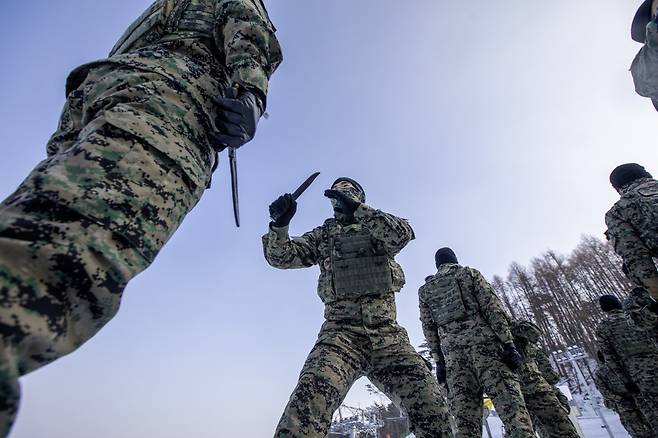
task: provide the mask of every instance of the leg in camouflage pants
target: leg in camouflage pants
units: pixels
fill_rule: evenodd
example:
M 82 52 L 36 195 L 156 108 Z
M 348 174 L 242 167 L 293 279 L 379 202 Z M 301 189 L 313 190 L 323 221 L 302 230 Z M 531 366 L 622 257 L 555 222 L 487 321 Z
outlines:
M 410 344 L 406 332 L 399 326 L 388 334 L 387 349 L 373 349 L 371 340 L 360 327 L 325 323 L 316 343 L 302 370 L 299 380 L 275 432 L 275 438 L 299 438 L 304 437 L 323 438 L 327 436 L 332 417 L 354 382 L 363 375 L 371 376 L 384 386 L 385 392 L 401 402 L 408 415 L 417 438 L 443 438 L 451 437 L 447 410 L 441 401 L 439 388 L 423 361 Z
M 128 112 L 137 120 L 145 109 L 161 117 L 161 129 L 158 133 L 181 144 L 176 158 L 182 157 L 181 150 L 199 148 L 181 135 L 174 124 L 184 122 L 166 117 L 167 108 L 194 105 L 185 95 L 174 92 L 175 85 L 152 73 L 124 70 L 120 75 L 115 67 L 97 69 L 69 98 L 61 119 L 60 128 L 48 145 L 49 157 L 37 166 L 16 191 L 0 205 L 0 391 L 0 436 L 7 436 L 16 412 L 19 399 L 18 377 L 37 369 L 75 350 L 105 325 L 118 311 L 122 293 L 129 280 L 149 266 L 160 249 L 200 198 L 204 187 L 194 184 L 177 160 L 173 160 L 160 144 L 154 145 L 107 121 L 107 117 L 120 112 Z M 150 108 L 150 102 L 167 94 L 167 99 L 159 99 L 160 111 Z M 209 177 L 212 163 L 199 163 Z M 189 162 L 199 161 L 192 151 L 188 158 Z
M 579 435 L 570 419 L 567 411 L 563 408 L 552 387 L 546 382 L 539 382 L 531 385 L 523 385 L 523 391 L 524 399 L 528 410 L 532 418 L 533 424 L 535 428 L 540 434 L 541 438 L 579 438 Z
M 522 395 L 518 378 L 500 359 L 500 350 L 497 344 L 477 344 L 461 345 L 457 348 L 450 347 L 443 352 L 446 359 L 448 390 L 451 410 L 457 426 L 459 438 L 481 438 L 482 432 L 483 393 L 486 392 L 493 402 L 496 410 L 503 422 L 507 435 L 511 438 L 535 438 L 532 423 Z

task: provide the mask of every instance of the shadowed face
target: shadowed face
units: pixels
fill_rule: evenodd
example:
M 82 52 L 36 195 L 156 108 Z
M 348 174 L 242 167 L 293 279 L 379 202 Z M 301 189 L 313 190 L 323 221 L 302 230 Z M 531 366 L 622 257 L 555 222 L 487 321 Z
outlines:
M 339 181 L 338 183 L 332 186 L 332 189 L 339 191 L 346 194 L 351 198 L 358 202 L 361 202 L 361 194 L 360 190 L 348 181 Z M 332 205 L 335 209 L 337 205 L 337 201 L 331 198 Z

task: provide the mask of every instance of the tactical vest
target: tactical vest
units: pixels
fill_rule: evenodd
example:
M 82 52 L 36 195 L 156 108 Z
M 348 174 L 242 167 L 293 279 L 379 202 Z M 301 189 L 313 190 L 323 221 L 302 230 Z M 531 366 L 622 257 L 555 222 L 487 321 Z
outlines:
M 217 0 L 156 0 L 126 31 L 116 44 L 110 53 L 110 56 L 131 52 L 159 42 L 172 41 L 194 38 L 203 39 L 209 41 L 214 41 L 214 31 L 216 24 L 216 10 Z M 261 0 L 252 0 L 253 5 L 259 12 L 264 21 L 274 30 L 274 27 L 268 17 L 267 12 Z
M 389 292 L 393 289 L 393 280 L 388 256 L 381 245 L 374 239 L 369 231 L 365 230 L 341 233 L 330 237 L 331 260 L 334 290 L 338 299 L 352 299 L 370 295 L 380 295 Z
M 453 272 L 447 275 L 437 276 L 424 285 L 427 303 L 431 310 L 434 321 L 438 326 L 443 326 L 456 321 L 461 320 L 475 313 L 475 309 L 469 308 L 465 302 L 460 284 Z

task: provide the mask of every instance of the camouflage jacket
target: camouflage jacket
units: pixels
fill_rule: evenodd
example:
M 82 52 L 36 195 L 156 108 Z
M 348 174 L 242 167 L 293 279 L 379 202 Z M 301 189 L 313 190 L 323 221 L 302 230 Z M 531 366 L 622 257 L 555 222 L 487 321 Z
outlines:
M 559 381 L 559 378 L 552 368 L 548 357 L 539 345 L 539 339 L 541 335 L 540 329 L 533 323 L 529 321 L 522 320 L 511 322 L 511 331 L 515 339 L 515 344 L 518 350 L 522 354 L 524 361 L 520 371 L 521 381 L 526 390 L 536 390 L 542 387 L 546 387 L 554 385 Z
M 538 347 L 536 353 L 535 360 L 537 364 L 538 368 L 540 372 L 549 384 L 554 386 L 559 383 L 560 377 L 558 373 L 554 370 L 552 366 L 548 355 L 542 347 Z
M 650 178 L 642 178 L 623 188 L 620 200 L 607 212 L 605 219 L 607 227 L 606 235 L 617 253 L 623 260 L 629 272 L 631 279 L 641 286 L 648 286 L 643 280 L 658 278 L 658 272 L 653 258 L 658 256 L 658 181 Z
M 372 306 L 384 306 L 375 313 L 395 313 L 395 303 L 393 294 L 401 289 L 405 282 L 403 270 L 393 258 L 415 237 L 412 229 L 406 220 L 375 209 L 362 203 L 355 213 L 355 224 L 344 225 L 334 219 L 329 219 L 322 225 L 298 237 L 290 238 L 288 234 L 288 228 L 273 228 L 262 237 L 265 258 L 271 266 L 281 269 L 307 268 L 317 264 L 320 269 L 317 292 L 326 307 L 325 311 L 327 319 L 342 318 L 349 318 L 360 313 L 361 301 L 338 300 L 334 290 L 333 281 L 331 237 L 346 231 L 368 230 L 374 239 L 381 243 L 386 253 L 392 276 L 393 288 L 389 291 L 382 291 L 381 299 L 368 297 L 369 301 L 374 299 Z
M 658 360 L 658 347 L 645 330 L 638 326 L 624 310 L 612 310 L 606 314 L 604 318 L 598 325 L 596 329 L 597 346 L 605 358 L 605 362 L 612 372 L 628 383 L 631 377 L 627 371 L 625 363 L 633 358 L 647 358 L 651 360 Z
M 436 275 L 427 277 L 426 284 L 419 289 L 419 296 L 420 318 L 425 337 L 435 357 L 441 357 L 441 343 L 446 342 L 458 345 L 462 343 L 468 345 L 480 342 L 488 343 L 493 342 L 512 343 L 513 339 L 505 312 L 499 299 L 492 287 L 486 280 L 480 272 L 472 268 L 450 263 L 441 265 Z M 455 276 L 462 292 L 462 299 L 471 316 L 442 326 L 436 324 L 433 313 L 439 309 L 433 309 L 432 289 L 427 287 L 427 283 L 441 276 Z
M 91 71 L 100 67 L 113 66 L 114 82 L 136 81 L 134 72 L 156 73 L 161 78 L 164 86 L 157 84 L 146 87 L 143 96 L 108 96 L 102 102 L 113 110 L 105 113 L 105 119 L 112 124 L 142 138 L 151 144 L 157 145 L 164 140 L 173 144 L 166 150 L 174 150 L 178 144 L 193 138 L 199 147 L 208 147 L 211 143 L 207 133 L 221 132 L 222 127 L 216 125 L 217 109 L 214 99 L 224 95 L 228 86 L 242 86 L 259 94 L 265 106 L 268 89 L 268 80 L 282 61 L 282 53 L 273 27 L 261 0 L 158 0 L 150 8 L 163 2 L 186 6 L 173 14 L 176 19 L 174 25 L 157 28 L 145 34 L 124 52 L 113 52 L 112 56 L 78 67 L 68 77 L 66 91 L 68 97 L 74 92 L 84 95 L 85 90 L 78 90 Z M 178 121 L 176 129 L 180 133 L 173 139 L 153 128 L 163 123 L 162 114 L 166 114 Z M 191 97 L 194 103 L 193 107 L 182 109 L 176 103 L 177 95 L 183 93 Z M 128 29 L 127 33 L 136 32 L 144 21 L 143 15 Z M 194 182 L 203 182 L 201 178 L 193 174 Z M 145 108 L 136 115 L 134 107 Z M 118 44 L 128 38 L 125 34 Z

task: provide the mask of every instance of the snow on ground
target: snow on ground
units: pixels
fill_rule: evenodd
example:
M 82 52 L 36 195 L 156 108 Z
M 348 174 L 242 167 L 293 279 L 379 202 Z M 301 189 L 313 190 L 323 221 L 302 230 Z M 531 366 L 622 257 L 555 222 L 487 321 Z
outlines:
M 584 434 L 584 438 L 611 438 L 603 426 L 600 418 L 588 416 L 578 417 L 578 421 Z M 629 438 L 629 436 L 621 424 L 617 415 L 613 412 L 605 409 L 603 413 L 614 438 Z M 488 421 L 492 434 L 492 438 L 502 438 L 502 423 L 498 417 L 490 417 Z M 483 431 L 483 437 L 488 438 L 486 431 Z

